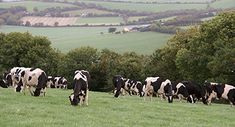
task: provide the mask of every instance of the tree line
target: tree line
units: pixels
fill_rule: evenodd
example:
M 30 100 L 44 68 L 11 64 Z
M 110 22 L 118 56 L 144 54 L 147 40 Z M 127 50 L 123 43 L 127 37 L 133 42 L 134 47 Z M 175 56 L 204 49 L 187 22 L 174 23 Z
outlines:
M 197 27 L 192 28 L 185 31 L 176 33 L 167 43 L 165 47 L 156 50 L 150 55 L 141 55 L 134 52 L 129 52 L 122 54 L 114 52 L 108 49 L 98 50 L 92 47 L 82 47 L 71 50 L 67 53 L 63 53 L 51 47 L 51 42 L 46 37 L 40 36 L 34 36 L 29 33 L 18 33 L 20 32 L 4 33 L 0 33 L 0 73 L 3 73 L 11 68 L 16 66 L 33 67 L 38 67 L 46 71 L 48 75 L 57 76 L 64 76 L 71 82 L 73 78 L 75 70 L 80 69 L 88 70 L 91 75 L 91 90 L 100 91 L 110 91 L 113 87 L 112 82 L 112 78 L 116 73 L 128 78 L 144 81 L 147 76 L 161 76 L 169 79 L 173 81 L 192 80 L 202 83 L 206 80 L 224 83 L 235 84 L 235 16 L 235 12 L 227 12 L 222 14 L 221 14 L 212 20 L 204 23 Z

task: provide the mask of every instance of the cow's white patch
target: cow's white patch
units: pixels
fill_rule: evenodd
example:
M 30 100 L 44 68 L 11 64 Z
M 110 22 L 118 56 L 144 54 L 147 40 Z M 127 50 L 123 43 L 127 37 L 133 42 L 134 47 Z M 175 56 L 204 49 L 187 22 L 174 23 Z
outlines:
M 177 88 L 175 95 L 179 94 L 178 93 L 178 91 L 180 87 L 184 87 L 185 89 L 185 85 L 182 83 L 178 83 L 176 86 L 176 90 Z
M 74 79 L 78 80 L 81 79 L 87 82 L 88 81 L 86 76 L 83 74 L 82 75 L 82 71 L 75 71 L 77 72 L 75 76 L 74 75 Z
M 235 87 L 230 85 L 225 84 L 225 86 L 223 94 L 222 93 L 222 98 L 227 99 L 228 99 L 228 95 L 227 97 L 229 91 L 232 89 L 235 89 Z
M 73 101 L 74 99 L 74 94 L 70 95 L 70 100 Z

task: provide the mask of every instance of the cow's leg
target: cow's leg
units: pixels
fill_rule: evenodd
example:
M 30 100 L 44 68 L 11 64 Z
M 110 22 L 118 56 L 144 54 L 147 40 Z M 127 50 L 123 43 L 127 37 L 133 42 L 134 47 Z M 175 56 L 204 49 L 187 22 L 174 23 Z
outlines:
M 30 85 L 28 89 L 31 95 L 34 96 L 34 94 L 31 86 Z
M 178 95 L 179 101 L 180 102 L 182 102 L 182 95 L 180 94 Z
M 26 95 L 25 90 L 26 92 L 26 87 L 28 86 L 24 85 L 23 84 L 23 89 L 22 90 L 24 95 Z
M 80 107 L 83 103 L 83 96 L 81 95 L 79 95 L 79 105 Z
M 88 90 L 86 91 L 85 102 L 86 106 L 88 106 Z

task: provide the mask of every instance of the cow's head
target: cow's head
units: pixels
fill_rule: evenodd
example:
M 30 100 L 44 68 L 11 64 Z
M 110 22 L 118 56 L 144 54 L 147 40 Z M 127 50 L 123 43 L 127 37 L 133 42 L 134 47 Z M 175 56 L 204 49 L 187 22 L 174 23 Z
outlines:
M 75 105 L 74 106 L 78 105 L 79 101 L 79 97 L 74 95 L 74 93 L 72 93 L 69 97 L 69 98 L 71 105 Z
M 173 102 L 173 97 L 172 86 L 171 81 L 167 79 L 164 83 L 164 92 L 167 97 L 168 97 L 168 102 L 171 103 Z
M 144 85 L 139 81 L 138 80 L 136 86 L 138 90 L 138 92 L 140 97 L 143 97 L 144 95 Z

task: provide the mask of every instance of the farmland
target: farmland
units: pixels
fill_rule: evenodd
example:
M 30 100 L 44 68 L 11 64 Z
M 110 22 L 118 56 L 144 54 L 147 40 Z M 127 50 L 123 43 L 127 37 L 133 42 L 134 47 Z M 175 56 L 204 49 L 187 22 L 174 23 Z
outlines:
M 4 89 L 0 88 L 0 127 L 15 127 L 19 126 L 36 127 L 65 127 L 78 126 L 91 127 L 89 126 L 103 127 L 118 126 L 125 127 L 134 126 L 138 127 L 149 126 L 156 126 L 162 127 L 169 126 L 180 127 L 184 126 L 197 127 L 211 127 L 215 126 L 222 127 L 231 127 L 235 126 L 235 121 L 234 109 L 228 105 L 220 104 L 213 104 L 209 106 L 204 105 L 200 102 L 196 104 L 181 103 L 175 100 L 173 104 L 170 104 L 166 101 L 162 101 L 156 98 L 151 102 L 148 101 L 144 102 L 142 98 L 135 96 L 125 96 L 118 98 L 113 98 L 112 94 L 97 92 L 89 92 L 89 106 L 78 107 L 74 107 L 70 105 L 68 97 L 73 90 L 48 89 L 46 97 L 33 97 L 29 95 L 28 90 L 26 96 L 20 93 L 16 93 L 11 89 Z
M 29 27 L 9 26 L 1 26 L 0 31 L 1 32 L 29 32 L 35 35 L 47 36 L 52 43 L 52 47 L 57 48 L 63 52 L 67 52 L 72 49 L 83 46 L 91 46 L 96 48 L 101 49 L 107 48 L 117 52 L 121 53 L 129 51 L 134 51 L 140 54 L 151 54 L 156 49 L 162 47 L 166 44 L 167 41 L 172 35 L 153 32 L 136 32 L 124 34 L 109 34 L 108 31 L 108 27 L 70 27 L 48 28 L 39 28 Z M 120 31 L 123 27 L 117 27 Z M 102 35 L 99 33 L 103 32 L 104 34 Z
M 106 2 L 88 1 L 83 1 L 81 2 L 90 3 L 94 3 L 98 5 L 102 6 L 106 8 L 113 9 L 117 9 L 128 10 L 137 11 L 142 12 L 140 11 L 147 12 L 161 12 L 169 10 L 173 10 L 188 9 L 205 9 L 207 5 L 205 4 L 173 4 L 148 4 L 130 3 L 122 3 L 110 2 Z
M 38 17 L 26 16 L 28 17 L 24 17 L 20 20 L 23 21 L 23 24 L 26 24 L 27 21 L 29 21 L 31 25 L 35 25 L 37 23 L 43 23 L 43 25 L 48 26 L 55 26 L 56 21 L 59 24 L 56 26 L 61 26 L 74 25 L 77 20 L 77 18 L 75 17 L 65 17 L 67 18 L 59 17 Z
M 21 6 L 26 7 L 27 10 L 31 12 L 32 12 L 34 7 L 36 7 L 40 10 L 43 10 L 47 8 L 55 7 L 59 6 L 57 7 L 76 7 L 73 5 L 68 4 L 56 3 L 41 2 L 35 1 L 24 1 L 22 2 L 6 2 L 0 3 L 0 8 L 9 8 L 13 6 Z
M 93 25 L 103 25 L 101 24 L 110 25 L 120 25 L 118 24 L 123 23 L 123 19 L 120 17 L 89 17 L 85 18 L 81 17 L 82 18 L 78 18 L 75 24 L 76 25 L 82 25 L 86 24 Z

